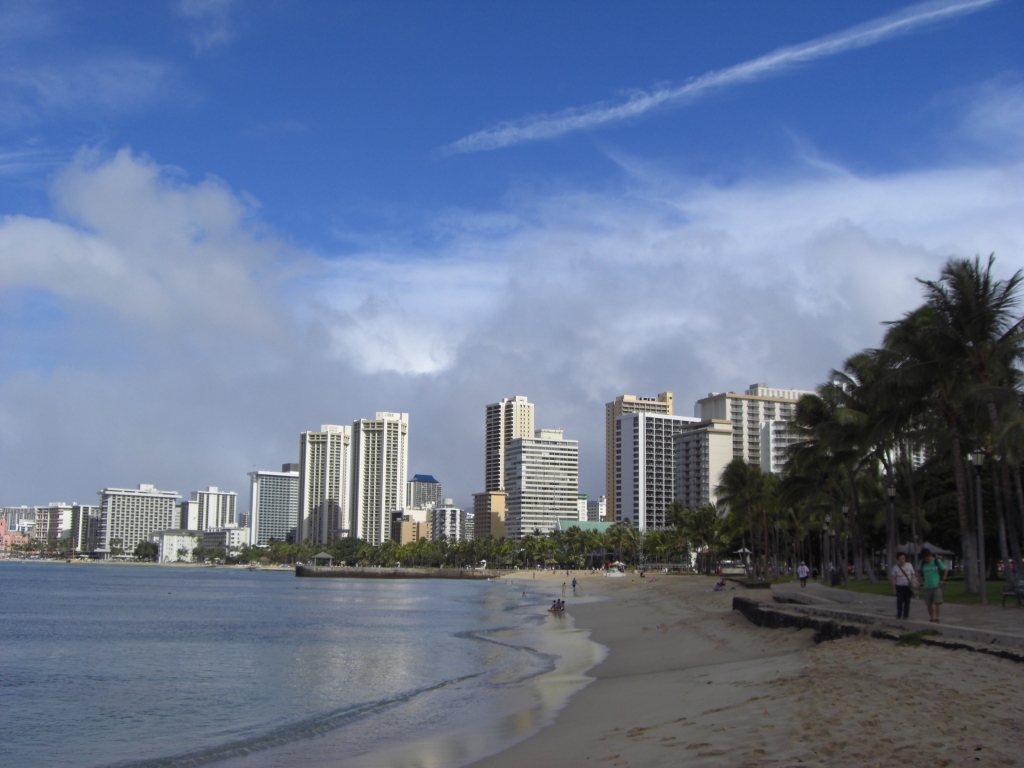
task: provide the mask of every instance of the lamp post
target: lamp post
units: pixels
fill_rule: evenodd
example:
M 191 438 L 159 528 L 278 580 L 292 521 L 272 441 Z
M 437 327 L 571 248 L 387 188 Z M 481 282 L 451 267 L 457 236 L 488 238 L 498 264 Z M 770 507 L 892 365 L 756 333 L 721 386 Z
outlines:
M 888 554 L 886 570 L 887 577 L 896 561 L 896 554 L 895 552 L 898 547 L 898 528 L 895 511 L 896 487 L 890 483 L 887 488 L 887 496 L 888 500 L 890 524 Z
M 984 462 L 985 455 L 982 450 L 976 449 L 969 454 L 970 461 L 974 467 L 976 475 L 977 503 L 977 555 L 979 575 L 979 596 L 981 605 L 987 604 L 987 592 L 985 578 L 984 526 L 983 518 L 982 485 L 981 472 Z
M 842 566 L 844 586 L 848 585 L 849 536 L 848 513 L 849 507 L 845 503 L 841 508 L 843 516 L 844 526 L 843 561 Z

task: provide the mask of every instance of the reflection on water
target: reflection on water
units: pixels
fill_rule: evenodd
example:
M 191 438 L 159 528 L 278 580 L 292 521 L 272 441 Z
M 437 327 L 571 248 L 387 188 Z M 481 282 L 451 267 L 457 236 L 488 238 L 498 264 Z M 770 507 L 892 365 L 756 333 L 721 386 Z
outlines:
M 582 674 L 604 654 L 566 619 L 545 613 L 546 597 L 525 598 L 500 582 L 305 580 L 282 574 L 229 569 L 2 563 L 0 599 L 0 712 L 15 713 L 32 727 L 7 729 L 0 743 L 0 766 L 159 766 L 214 763 L 226 766 L 456 766 L 489 754 L 543 726 L 586 679 Z

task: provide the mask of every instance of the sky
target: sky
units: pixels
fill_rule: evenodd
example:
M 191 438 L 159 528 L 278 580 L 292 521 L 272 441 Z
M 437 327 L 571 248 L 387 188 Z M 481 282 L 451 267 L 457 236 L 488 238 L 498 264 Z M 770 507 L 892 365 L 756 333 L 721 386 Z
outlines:
M 1024 7 L 1015 0 L 953 0 L 932 3 L 717 0 L 713 2 L 303 2 L 200 0 L 94 3 L 0 1 L 0 506 L 94 500 L 99 489 L 148 483 L 184 494 L 213 484 L 248 499 L 246 473 L 297 460 L 299 432 L 395 410 L 410 413 L 410 473 L 430 473 L 464 507 L 483 486 L 484 405 L 524 394 L 536 404 L 537 426 L 559 428 L 580 444 L 580 491 L 603 494 L 604 403 L 621 394 L 675 393 L 676 412 L 689 416 L 698 397 L 764 382 L 774 387 L 814 388 L 852 352 L 879 344 L 883 326 L 921 303 L 919 277 L 934 279 L 946 258 L 994 254 L 1002 277 L 1024 265 Z

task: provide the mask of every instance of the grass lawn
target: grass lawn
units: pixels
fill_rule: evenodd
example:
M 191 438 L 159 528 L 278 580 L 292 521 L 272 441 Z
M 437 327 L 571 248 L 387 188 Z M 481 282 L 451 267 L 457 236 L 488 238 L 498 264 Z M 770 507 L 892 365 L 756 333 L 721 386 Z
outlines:
M 964 593 L 964 581 L 948 581 L 943 588 L 944 602 L 964 604 L 979 604 L 979 598 L 977 594 L 968 595 Z M 847 587 L 840 586 L 836 589 L 845 589 L 865 593 L 892 596 L 892 589 L 889 583 L 883 581 L 873 584 L 868 581 L 859 581 L 850 580 Z M 1002 592 L 1005 586 L 1005 581 L 992 582 L 985 583 L 989 605 L 1002 605 Z M 1016 607 L 1016 599 L 1008 601 L 1008 606 Z

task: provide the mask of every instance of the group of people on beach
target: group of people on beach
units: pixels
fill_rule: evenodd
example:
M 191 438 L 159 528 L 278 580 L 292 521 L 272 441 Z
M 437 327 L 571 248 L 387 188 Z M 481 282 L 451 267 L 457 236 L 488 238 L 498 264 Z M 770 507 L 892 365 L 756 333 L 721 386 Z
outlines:
M 560 599 L 554 600 L 550 609 L 548 610 L 551 612 L 561 612 L 565 610 L 565 601 Z
M 921 562 L 917 570 L 909 563 L 905 552 L 898 552 L 897 562 L 892 568 L 890 581 L 897 600 L 897 619 L 908 620 L 911 597 L 920 590 L 928 611 L 930 622 L 939 622 L 941 618 L 941 609 L 943 602 L 942 588 L 946 581 L 949 571 L 948 565 L 938 558 L 927 548 L 922 548 L 921 553 Z

